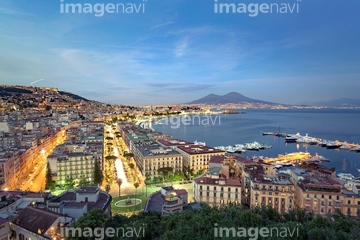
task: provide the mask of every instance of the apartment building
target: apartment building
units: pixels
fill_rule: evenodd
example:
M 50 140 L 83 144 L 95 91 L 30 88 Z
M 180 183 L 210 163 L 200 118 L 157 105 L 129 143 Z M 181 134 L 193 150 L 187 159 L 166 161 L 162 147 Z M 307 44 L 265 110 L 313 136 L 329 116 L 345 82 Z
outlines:
M 281 213 L 287 212 L 293 209 L 295 205 L 295 188 L 291 181 L 289 177 L 274 175 L 273 176 L 264 174 L 250 174 L 250 206 L 270 206 L 276 210 Z
M 230 203 L 241 204 L 241 183 L 239 177 L 236 175 L 232 174 L 235 170 L 231 164 L 225 159 L 222 164 L 221 167 L 217 166 L 211 168 L 205 173 L 199 177 L 193 180 L 193 195 L 194 201 L 200 202 L 204 202 L 211 206 L 217 206 Z
M 207 171 L 209 168 L 209 162 L 211 157 L 214 156 L 221 156 L 225 155 L 225 152 L 211 147 L 200 145 L 186 145 L 182 146 L 177 146 L 178 151 L 183 155 L 183 161 L 184 159 L 183 165 L 187 168 L 194 173 L 203 172 Z
M 89 153 L 83 152 L 85 153 L 77 152 L 70 152 L 65 155 L 56 159 L 56 169 L 51 170 L 56 173 L 57 177 L 57 181 L 64 182 L 67 178 L 71 178 L 75 180 L 75 182 L 85 178 L 87 181 L 93 182 L 94 178 L 95 161 L 100 161 L 102 160 L 93 155 Z
M 342 190 L 343 186 L 338 182 L 332 179 L 328 178 L 323 178 L 315 176 L 304 176 L 304 178 L 299 181 L 297 185 L 296 199 L 298 206 L 314 213 L 322 215 L 329 213 L 334 213 L 337 209 L 341 211 L 343 202 L 343 197 Z
M 342 205 L 342 209 L 341 211 L 344 215 L 356 218 L 360 218 L 360 194 L 359 189 L 360 191 L 360 185 L 350 184 L 346 184 L 344 189 L 342 189 L 343 198 Z
M 163 147 L 157 144 L 153 145 L 137 147 L 133 149 L 134 159 L 139 169 L 143 176 L 158 176 L 162 174 L 157 171 L 161 168 L 169 167 L 173 169 L 173 172 L 178 172 L 182 171 L 183 167 L 183 156 L 179 152 L 168 147 Z

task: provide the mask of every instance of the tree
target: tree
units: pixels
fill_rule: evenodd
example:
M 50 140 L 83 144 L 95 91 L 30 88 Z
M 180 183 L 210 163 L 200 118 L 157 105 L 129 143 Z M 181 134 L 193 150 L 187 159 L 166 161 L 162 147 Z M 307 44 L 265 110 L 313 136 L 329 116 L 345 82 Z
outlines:
M 117 178 L 117 183 L 119 187 L 119 198 L 120 196 L 120 192 L 121 186 L 123 182 L 121 178 L 119 178 L 118 180 Z
M 168 173 L 173 171 L 173 168 L 171 167 L 162 167 L 164 168 L 160 168 L 157 170 L 160 174 L 161 172 L 163 176 L 163 180 L 165 180 L 165 177 Z
M 115 156 L 111 156 L 113 155 L 109 156 L 106 156 L 105 159 L 111 163 L 109 164 L 114 164 L 116 159 L 118 158 Z
M 106 225 L 105 224 L 109 218 L 106 214 L 104 214 L 102 210 L 98 208 L 94 208 L 94 209 L 86 213 L 81 217 L 76 222 L 71 225 L 71 227 L 78 228 L 82 229 L 84 231 L 85 228 L 90 228 L 93 230 L 96 228 L 102 228 Z M 91 237 L 87 236 L 86 238 L 78 235 L 74 237 L 71 237 L 71 239 L 97 239 L 96 236 Z M 79 234 L 79 231 L 75 233 Z
M 103 176 L 100 166 L 99 162 L 96 160 L 95 159 L 94 174 L 94 183 L 98 185 L 102 185 L 101 184 L 103 180 Z
M 135 182 L 134 185 L 136 191 L 135 194 L 135 199 L 137 196 L 137 188 L 139 187 L 139 183 L 137 182 Z M 134 209 L 135 211 L 135 208 Z
M 112 118 L 112 123 L 117 123 L 118 119 L 119 118 L 116 117 Z
M 46 177 L 46 184 L 45 188 L 48 189 L 52 186 L 53 182 L 52 181 L 52 177 L 50 163 L 48 162 L 47 161 Z
M 108 194 L 111 188 L 109 184 L 106 184 L 105 189 L 105 190 Z
M 86 186 L 90 185 L 89 181 L 87 180 L 85 175 L 82 175 L 80 179 L 79 184 L 81 186 Z
M 130 159 L 130 158 L 134 157 L 134 154 L 132 153 L 124 153 L 123 155 L 126 159 L 128 162 Z
M 70 189 L 74 188 L 74 179 L 70 177 L 66 177 L 65 182 L 65 189 Z

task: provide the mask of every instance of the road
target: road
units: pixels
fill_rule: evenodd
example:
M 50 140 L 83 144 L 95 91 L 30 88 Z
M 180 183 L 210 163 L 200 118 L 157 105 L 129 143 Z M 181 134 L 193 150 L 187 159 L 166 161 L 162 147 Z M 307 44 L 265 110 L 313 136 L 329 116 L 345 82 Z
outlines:
M 47 157 L 43 156 L 43 159 L 38 162 L 39 163 L 35 165 L 34 169 L 27 179 L 25 179 L 21 186 L 21 190 L 26 191 L 32 191 L 36 192 L 45 190 L 46 168 L 46 158 Z

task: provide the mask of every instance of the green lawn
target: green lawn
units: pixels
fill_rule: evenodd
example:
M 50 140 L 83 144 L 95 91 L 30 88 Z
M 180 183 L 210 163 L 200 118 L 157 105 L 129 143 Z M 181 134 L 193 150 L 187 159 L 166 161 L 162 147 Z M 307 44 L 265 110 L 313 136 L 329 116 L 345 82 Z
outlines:
M 111 204 L 111 208 L 113 213 L 129 213 L 143 210 L 147 199 L 145 195 L 138 195 L 135 197 L 135 195 L 127 195 L 125 196 L 117 197 L 113 197 Z M 141 201 L 143 202 L 135 206 L 125 207 L 119 207 L 115 206 L 115 203 L 120 200 L 127 199 L 129 198 L 136 198 L 143 200 Z

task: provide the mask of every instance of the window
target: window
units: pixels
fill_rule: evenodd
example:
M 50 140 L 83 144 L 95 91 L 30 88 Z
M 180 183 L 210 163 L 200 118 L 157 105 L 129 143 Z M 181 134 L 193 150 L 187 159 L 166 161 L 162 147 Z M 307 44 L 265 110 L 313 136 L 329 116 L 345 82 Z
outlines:
M 216 192 L 214 192 L 213 196 L 216 197 Z
M 349 201 L 348 199 L 348 205 L 352 204 L 351 203 L 350 199 Z
M 332 197 L 333 196 L 329 195 L 329 199 L 332 199 Z
M 332 202 L 330 200 L 328 203 L 329 206 L 332 206 Z
M 336 199 L 339 200 L 339 196 L 338 195 Z
M 322 198 L 324 198 L 324 195 L 322 195 Z
M 317 194 L 314 194 L 314 198 L 317 198 Z

